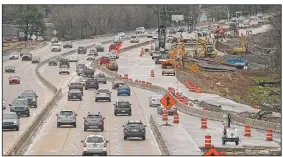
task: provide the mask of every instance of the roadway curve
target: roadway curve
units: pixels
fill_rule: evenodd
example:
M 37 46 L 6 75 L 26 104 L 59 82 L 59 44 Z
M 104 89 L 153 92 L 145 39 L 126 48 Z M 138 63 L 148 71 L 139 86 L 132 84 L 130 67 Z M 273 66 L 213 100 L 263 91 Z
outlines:
M 6 106 L 7 107 L 6 111 L 10 111 L 8 104 L 12 102 L 12 100 L 21 94 L 25 90 L 34 90 L 38 95 L 38 108 L 31 108 L 31 117 L 24 117 L 20 119 L 21 126 L 19 131 L 3 131 L 3 152 L 4 154 L 8 151 L 10 147 L 14 145 L 15 143 L 26 129 L 30 126 L 37 114 L 44 108 L 48 101 L 52 98 L 53 94 L 49 89 L 44 86 L 36 76 L 35 72 L 36 64 L 32 64 L 28 61 L 23 61 L 19 60 L 15 60 L 7 61 L 3 63 L 3 69 L 6 66 L 11 65 L 16 67 L 16 73 L 3 73 L 3 97 L 7 99 Z M 42 61 L 46 59 L 59 54 L 70 51 L 70 49 L 64 49 L 60 52 L 51 52 L 50 43 L 44 47 L 30 52 L 35 56 L 40 56 Z M 112 37 L 105 38 L 101 38 L 90 40 L 85 40 L 72 43 L 75 50 L 78 46 L 83 46 L 95 44 L 95 43 L 112 39 Z M 13 75 L 20 76 L 21 80 L 21 85 L 8 85 L 8 78 Z
M 96 112 L 100 111 L 105 118 L 105 128 L 104 132 L 95 132 L 96 133 L 104 135 L 105 138 L 110 141 L 108 148 L 108 154 L 113 155 L 160 155 L 160 151 L 153 135 L 149 127 L 148 118 L 149 114 L 142 109 L 143 105 L 151 94 L 149 91 L 143 91 L 143 94 L 139 93 L 135 93 L 135 90 L 132 90 L 132 96 L 128 97 L 117 96 L 116 91 L 112 91 L 112 102 L 100 102 L 94 103 L 94 90 L 88 90 L 84 92 L 83 101 L 67 101 L 66 93 L 68 84 L 80 78 L 75 75 L 75 66 L 71 62 L 71 75 L 67 75 L 63 76 L 58 74 L 58 67 L 50 67 L 50 68 L 43 66 L 40 70 L 41 74 L 57 86 L 63 85 L 63 96 L 61 100 L 58 104 L 52 111 L 49 118 L 46 121 L 42 128 L 37 134 L 33 142 L 24 153 L 26 155 L 81 155 L 83 146 L 80 142 L 83 139 L 88 135 L 94 133 L 93 131 L 83 132 L 83 117 L 85 117 L 89 111 Z M 128 119 L 141 120 L 147 125 L 147 133 L 145 141 L 136 140 L 130 141 L 124 141 L 123 137 L 122 126 Z M 77 120 L 77 128 L 57 128 L 56 123 L 56 114 L 62 109 L 71 109 L 77 112 L 78 115 Z M 131 117 L 125 116 L 121 116 L 115 117 L 113 113 L 114 110 L 113 105 L 114 102 L 121 99 L 131 101 L 133 113 Z M 86 61 L 90 66 L 90 62 L 85 60 L 86 59 L 85 55 L 79 55 L 79 61 Z M 111 89 L 112 82 L 105 85 L 101 83 L 100 87 Z M 132 45 L 126 40 L 122 45 L 122 47 L 126 47 Z M 141 39 L 140 42 L 146 41 L 151 39 Z M 99 53 L 102 54 L 107 54 L 105 53 Z M 104 50 L 107 52 L 107 49 Z

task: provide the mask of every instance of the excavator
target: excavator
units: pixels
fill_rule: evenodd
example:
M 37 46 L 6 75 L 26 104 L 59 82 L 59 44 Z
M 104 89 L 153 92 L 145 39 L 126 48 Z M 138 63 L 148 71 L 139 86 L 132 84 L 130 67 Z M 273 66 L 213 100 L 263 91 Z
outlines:
M 248 50 L 249 46 L 249 37 L 252 33 L 251 30 L 247 30 L 246 32 L 246 36 L 241 35 L 240 39 L 241 41 L 241 46 L 243 47 L 238 47 L 232 48 L 232 52 L 234 55 L 246 53 L 250 53 L 249 48 Z
M 169 58 L 167 59 L 160 59 L 159 61 L 161 65 L 162 69 L 166 69 L 168 66 L 172 67 L 172 69 L 174 68 L 175 60 L 176 60 L 175 58 L 177 54 L 177 48 L 174 48 L 174 49 L 168 52 L 169 56 Z
M 215 57 L 217 54 L 216 49 L 215 51 L 212 44 L 208 44 L 207 36 L 204 40 L 204 38 L 201 38 L 197 36 L 196 39 L 197 37 L 196 44 L 196 52 L 198 52 L 198 44 L 201 43 L 203 47 L 203 49 L 200 53 L 199 56 L 202 57 Z

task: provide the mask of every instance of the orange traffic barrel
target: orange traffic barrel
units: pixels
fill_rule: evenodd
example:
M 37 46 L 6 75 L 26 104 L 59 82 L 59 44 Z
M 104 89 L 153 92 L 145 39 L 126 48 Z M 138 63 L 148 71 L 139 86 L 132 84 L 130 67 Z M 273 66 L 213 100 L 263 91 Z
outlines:
M 176 92 L 176 96 L 180 96 L 180 93 L 178 92 Z
M 128 74 L 124 74 L 124 79 L 128 79 Z
M 206 135 L 205 138 L 205 147 L 211 147 L 211 136 L 210 135 Z
M 167 110 L 164 108 L 162 111 L 162 120 L 168 120 Z
M 272 135 L 272 130 L 268 128 L 267 130 L 266 128 L 266 140 L 268 141 L 272 141 L 273 140 Z
M 173 123 L 179 123 L 179 116 L 177 112 L 176 112 L 172 115 L 174 116 L 173 119 Z
M 188 105 L 188 100 L 187 99 L 183 99 L 182 102 L 183 104 Z
M 207 118 L 202 118 L 201 121 L 201 128 L 207 128 Z
M 150 76 L 153 77 L 154 77 L 154 70 L 151 70 Z
M 208 110 L 208 107 L 203 107 L 203 110 L 206 111 Z
M 201 88 L 197 86 L 195 90 L 197 94 L 198 93 L 201 93 Z
M 249 129 L 251 129 L 250 126 L 251 125 L 245 125 L 245 132 L 244 136 L 251 136 L 251 130 Z
M 188 87 L 190 91 L 191 92 L 195 92 L 196 90 L 196 86 L 192 84 L 193 85 L 189 85 L 189 87 Z

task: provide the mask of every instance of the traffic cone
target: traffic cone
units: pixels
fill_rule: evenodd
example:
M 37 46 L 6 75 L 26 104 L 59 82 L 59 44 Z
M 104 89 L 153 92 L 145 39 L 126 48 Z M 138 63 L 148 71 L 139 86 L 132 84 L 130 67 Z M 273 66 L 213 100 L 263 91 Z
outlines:
M 162 120 L 168 120 L 167 110 L 164 108 L 162 111 Z
M 176 112 L 172 115 L 174 115 L 173 119 L 173 123 L 179 123 L 179 116 L 177 112 Z
M 151 70 L 151 77 L 154 77 L 154 70 Z

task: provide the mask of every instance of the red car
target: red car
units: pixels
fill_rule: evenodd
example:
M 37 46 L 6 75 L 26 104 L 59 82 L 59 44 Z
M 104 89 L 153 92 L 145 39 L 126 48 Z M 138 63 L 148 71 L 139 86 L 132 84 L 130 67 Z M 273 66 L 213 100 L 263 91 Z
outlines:
M 9 84 L 20 84 L 20 77 L 18 76 L 10 76 L 9 79 Z
M 105 56 L 104 56 L 100 58 L 100 65 L 104 64 L 108 64 L 110 62 L 110 58 Z

